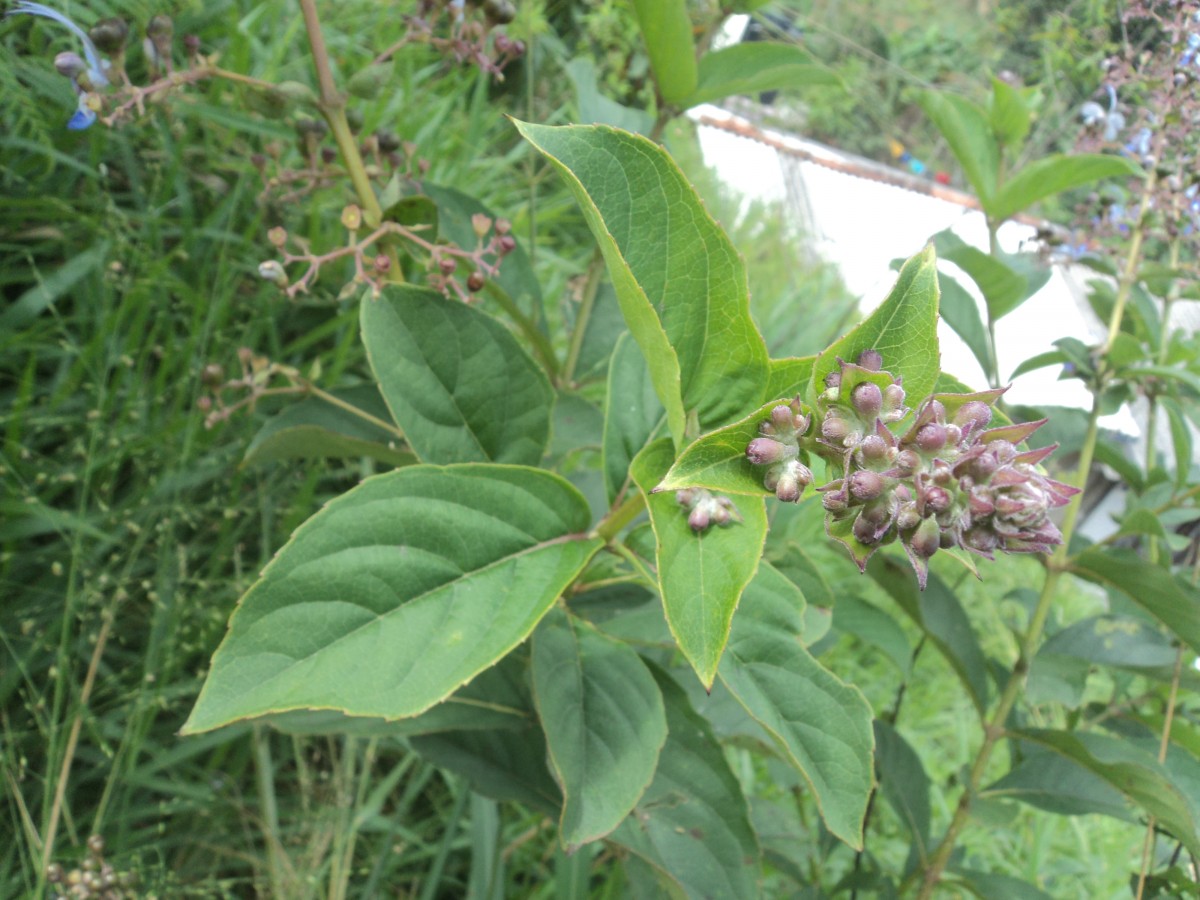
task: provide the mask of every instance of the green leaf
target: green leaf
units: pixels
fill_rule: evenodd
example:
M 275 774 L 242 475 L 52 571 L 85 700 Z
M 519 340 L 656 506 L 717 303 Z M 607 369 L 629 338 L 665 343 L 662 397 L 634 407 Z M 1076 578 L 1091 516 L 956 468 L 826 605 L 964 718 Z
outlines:
M 908 673 L 911 664 L 912 649 L 902 627 L 893 617 L 864 600 L 853 595 L 842 594 L 833 608 L 833 627 L 839 631 L 851 635 L 877 648 L 903 673 Z
M 668 734 L 654 778 L 633 814 L 608 838 L 650 864 L 679 887 L 686 897 L 737 900 L 759 897 L 760 854 L 743 793 L 708 722 L 691 708 L 682 689 L 666 674 L 651 665 L 652 672 L 660 688 L 666 712 Z
M 653 128 L 655 117 L 645 110 L 625 106 L 603 95 L 598 87 L 595 61 L 582 55 L 571 60 L 563 66 L 574 87 L 578 109 L 578 122 L 585 124 L 599 124 L 610 125 L 634 133 L 649 134 Z
M 936 261 L 933 246 L 927 246 L 921 253 L 908 260 L 901 269 L 897 282 L 883 303 L 855 328 L 819 355 L 813 367 L 810 389 L 810 401 L 824 389 L 824 377 L 837 368 L 837 358 L 853 362 L 862 351 L 873 348 L 882 355 L 884 368 L 895 375 L 902 375 L 907 396 L 915 401 L 925 398 L 933 389 L 937 379 L 940 361 L 937 337 L 938 295 Z
M 974 298 L 952 277 L 939 273 L 938 279 L 940 298 L 940 312 L 943 319 L 963 340 L 979 363 L 982 370 L 986 373 L 991 372 L 990 349 L 986 328 L 980 316 L 978 307 Z
M 768 419 L 773 406 L 789 402 L 785 398 L 770 402 L 744 419 L 726 427 L 702 436 L 684 449 L 656 489 L 661 491 L 676 490 L 687 487 L 702 487 L 715 491 L 761 497 L 772 495 L 763 486 L 763 469 L 750 463 L 745 454 L 748 443 L 759 435 L 759 425 Z
M 648 363 L 655 388 L 668 414 L 669 428 L 678 445 L 682 440 L 687 414 L 695 410 L 702 428 L 709 429 L 739 418 L 763 401 L 768 369 L 766 348 L 750 316 L 748 290 L 744 263 L 677 167 L 661 148 L 646 139 L 602 126 L 548 127 L 517 123 L 521 133 L 559 169 L 577 199 L 605 257 L 623 314 Z
M 366 420 L 320 398 L 312 397 L 291 405 L 265 423 L 248 446 L 242 464 L 247 465 L 292 458 L 324 458 L 369 457 L 397 467 L 417 462 L 415 455 L 403 448 L 403 443 L 396 433 Z M 383 421 L 390 419 L 390 414 L 374 384 L 358 386 L 331 392 L 337 398 Z
M 1032 119 L 1031 111 L 1021 90 L 993 76 L 991 101 L 989 109 L 989 122 L 992 131 L 1002 144 L 1011 149 L 1018 148 L 1024 141 L 1029 132 Z
M 1030 729 L 1013 732 L 1015 736 L 1048 748 L 1096 775 L 1151 815 L 1193 854 L 1200 853 L 1200 838 L 1193 812 L 1185 796 L 1173 782 L 1170 773 L 1152 754 L 1118 738 L 1100 734 L 1057 731 L 1048 729 Z
M 265 716 L 261 721 L 288 734 L 299 735 L 353 735 L 367 737 L 404 737 L 458 730 L 528 729 L 537 719 L 526 680 L 527 660 L 512 652 L 494 666 L 485 670 L 445 700 L 413 718 L 394 720 L 377 717 L 349 716 L 334 710 L 296 710 Z
M 545 375 L 502 324 L 479 310 L 426 289 L 403 286 L 387 288 L 378 300 L 365 293 L 361 307 L 361 329 L 369 361 L 387 404 L 416 454 L 425 462 L 445 463 L 485 461 L 532 465 L 540 462 L 549 438 L 553 392 Z
M 1120 591 L 1165 625 L 1194 650 L 1200 652 L 1200 592 L 1185 579 L 1174 576 L 1168 571 L 1145 560 L 1132 551 L 1095 545 L 1081 553 L 1071 564 L 1071 572 L 1088 580 Z
M 1023 374 L 1053 365 L 1060 365 L 1069 361 L 1068 355 L 1059 349 L 1038 354 L 1023 361 L 1013 372 L 1009 377 L 1011 381 Z
M 984 207 L 988 209 L 991 198 L 996 190 L 996 181 L 1000 158 L 999 149 L 984 111 L 975 104 L 960 96 L 926 90 L 918 97 L 918 103 L 946 141 Z
M 1182 489 L 1186 484 L 1192 465 L 1193 444 L 1191 431 L 1181 405 L 1172 397 L 1160 397 L 1159 402 L 1167 416 L 1172 440 L 1175 466 L 1175 484 L 1178 489 Z
M 635 342 L 626 332 L 618 339 L 609 368 L 603 432 L 603 465 L 607 495 L 610 506 L 629 482 L 629 468 L 633 459 L 663 422 L 664 412 L 655 394 L 648 367 Z
M 818 85 L 838 85 L 842 83 L 835 73 L 819 63 L 803 49 L 791 43 L 754 41 L 740 43 L 704 54 L 698 65 L 698 84 L 695 92 L 682 103 L 688 107 L 711 102 L 736 94 L 754 94 L 761 91 L 785 89 Z
M 991 318 L 997 320 L 1018 307 L 1027 297 L 1027 279 L 995 256 L 986 253 L 968 244 L 948 229 L 932 237 L 939 258 L 950 262 L 962 269 L 976 284 L 983 295 Z
M 980 900 L 1053 900 L 1052 896 L 1029 882 L 1012 876 L 951 867 L 954 876 L 953 883 L 969 890 Z
M 930 574 L 925 590 L 920 592 L 907 564 L 896 557 L 875 554 L 866 571 L 926 633 L 957 674 L 981 716 L 986 712 L 988 701 L 987 663 L 964 610 L 952 591 L 936 575 Z
M 199 733 L 246 718 L 293 709 L 325 709 L 394 719 L 417 715 L 443 699 L 521 642 L 604 542 L 584 535 L 590 516 L 585 499 L 562 478 L 540 470 L 494 465 L 427 466 L 419 465 L 372 477 L 328 504 L 295 532 L 239 603 L 184 732 Z
M 574 372 L 574 380 L 581 383 L 597 377 L 605 377 L 609 370 L 610 363 L 617 341 L 627 330 L 613 286 L 607 278 L 603 278 L 597 288 L 591 314 L 587 320 L 579 354 Z
M 93 271 L 100 268 L 107 258 L 111 245 L 110 240 L 101 240 L 90 248 L 69 259 L 64 264 L 44 278 L 39 277 L 37 284 L 27 290 L 0 314 L 0 327 L 7 331 L 15 331 L 34 319 L 47 308 L 69 293 L 79 282 Z
M 930 782 L 919 756 L 905 739 L 887 722 L 875 720 L 874 733 L 876 744 L 876 756 L 881 791 L 911 835 L 919 859 L 926 859 L 929 853 L 930 823 L 931 817 L 929 796 Z
M 858 689 L 837 679 L 813 658 L 801 643 L 803 597 L 797 587 L 765 562 L 746 591 L 720 671 L 721 680 L 754 719 L 766 729 L 785 758 L 802 774 L 813 793 L 828 831 L 856 849 L 862 847 L 862 824 L 873 783 L 874 738 L 871 707 Z
M 1049 638 L 1038 652 L 1039 658 L 1043 653 L 1074 657 L 1094 664 L 1136 669 L 1155 668 L 1166 668 L 1173 665 L 1176 653 L 1167 639 L 1145 621 L 1126 616 L 1099 615 L 1076 622 Z
M 697 88 L 698 73 L 690 19 L 686 0 L 633 0 L 633 5 L 647 49 L 659 94 L 670 105 L 682 105 Z
M 737 509 L 741 520 L 726 527 L 713 526 L 703 533 L 694 533 L 688 524 L 686 511 L 678 504 L 673 493 L 651 493 L 669 467 L 672 459 L 671 441 L 663 439 L 647 446 L 633 462 L 632 476 L 647 497 L 647 504 L 657 544 L 657 573 L 666 619 L 678 646 L 706 688 L 711 687 L 730 632 L 731 622 L 741 594 L 756 571 L 765 541 L 767 526 L 764 500 L 756 497 L 738 498 Z
M 537 708 L 545 732 L 552 766 L 565 797 L 559 833 L 566 853 L 573 853 L 579 846 L 607 835 L 629 814 L 653 778 L 667 728 L 660 690 L 638 654 L 627 644 L 604 635 L 586 623 L 557 608 L 548 613 L 534 633 L 532 648 L 532 678 Z
M 1060 815 L 1100 814 L 1126 821 L 1133 819 L 1129 805 L 1120 792 L 1098 775 L 1053 751 L 1031 746 L 1012 770 L 981 792 L 981 798 L 998 800 L 1013 799 L 1045 811 Z
M 1050 196 L 1106 178 L 1121 177 L 1144 177 L 1144 172 L 1134 161 L 1121 156 L 1097 154 L 1053 154 L 1034 161 L 1012 175 L 984 205 L 989 217 L 996 221 L 1007 219 Z
M 545 739 L 539 727 L 531 724 L 520 730 L 458 730 L 418 736 L 410 739 L 412 749 L 432 764 L 459 774 L 468 780 L 473 790 L 495 800 L 518 802 L 556 818 L 561 807 L 561 794 L 547 768 Z
M 816 359 L 815 355 L 806 357 L 793 357 L 769 360 L 768 384 L 764 396 L 769 397 L 804 397 L 807 391 Z

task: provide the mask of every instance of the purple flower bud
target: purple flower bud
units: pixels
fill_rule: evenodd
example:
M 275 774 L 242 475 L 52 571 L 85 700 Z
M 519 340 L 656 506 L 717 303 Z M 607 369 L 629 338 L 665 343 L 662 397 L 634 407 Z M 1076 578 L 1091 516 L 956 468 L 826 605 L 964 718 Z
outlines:
M 900 451 L 897 455 L 895 462 L 896 469 L 903 473 L 910 474 L 920 469 L 922 464 L 922 460 L 916 452 L 910 449 Z
M 775 491 L 778 485 L 784 468 L 783 464 L 776 464 L 767 469 L 763 477 L 763 484 L 765 489 L 769 491 Z
M 909 531 L 916 527 L 920 524 L 921 518 L 915 502 L 909 501 L 901 504 L 897 513 L 896 526 L 903 532 Z
M 949 492 L 942 487 L 932 486 L 925 490 L 923 496 L 925 508 L 935 514 L 939 514 L 949 510 L 952 504 L 952 498 Z
M 945 446 L 947 437 L 946 428 L 942 425 L 933 422 L 920 427 L 915 436 L 915 443 L 923 452 L 935 452 L 941 450 Z
M 947 444 L 953 447 L 958 446 L 963 437 L 963 430 L 957 425 L 948 423 L 945 427 Z
M 778 405 L 772 409 L 770 414 L 772 423 L 778 432 L 785 434 L 791 432 L 795 427 L 793 410 L 788 405 Z
M 868 435 L 863 439 L 858 448 L 864 460 L 872 462 L 882 462 L 887 459 L 889 452 L 889 448 L 887 442 L 881 437 L 877 435 Z
M 855 387 L 852 393 L 852 404 L 856 411 L 865 417 L 876 417 L 882 409 L 883 397 L 880 387 L 870 382 L 863 382 Z
M 754 465 L 766 465 L 776 463 L 795 457 L 798 452 L 798 448 L 792 445 L 787 445 L 768 437 L 761 437 L 752 440 L 746 450 L 746 457 Z
M 954 422 L 965 430 L 974 431 L 984 430 L 991 421 L 992 417 L 992 410 L 987 404 L 977 400 L 973 400 L 966 403 L 959 409 L 954 418 Z
M 860 470 L 852 474 L 848 480 L 848 488 L 851 496 L 859 500 L 868 501 L 879 497 L 885 486 L 884 479 L 878 474 L 869 470 Z
M 866 545 L 870 545 L 878 542 L 881 536 L 877 527 L 868 520 L 863 513 L 855 520 L 852 531 L 855 537 L 859 542 Z
M 692 530 L 698 532 L 703 531 L 708 528 L 711 523 L 711 514 L 708 505 L 700 502 L 691 512 L 688 518 L 688 523 Z
M 944 405 L 939 401 L 935 399 L 930 399 L 923 410 L 923 414 L 930 419 L 943 424 L 946 420 L 946 413 Z
M 848 496 L 845 490 L 826 492 L 822 497 L 822 504 L 825 509 L 830 512 L 840 512 L 845 510 L 848 505 Z
M 777 498 L 783 502 L 794 502 L 798 501 L 804 489 L 812 482 L 813 478 L 811 471 L 797 460 L 793 459 L 784 464 L 776 485 L 774 489 Z
M 944 486 L 949 485 L 953 480 L 953 472 L 951 466 L 943 460 L 938 459 L 934 461 L 931 467 L 931 478 L 937 484 Z
M 995 509 L 990 492 L 986 487 L 977 486 L 970 489 L 968 496 L 968 505 L 971 515 L 977 517 L 985 517 L 991 515 Z
M 678 504 L 686 508 L 690 508 L 695 502 L 697 498 L 697 490 L 693 488 L 686 488 L 677 491 L 675 497 Z
M 830 371 L 824 378 L 824 384 L 826 388 L 838 388 L 841 383 L 841 371 Z
M 759 424 L 758 429 L 760 435 L 765 436 L 774 436 L 776 433 L 776 429 L 770 421 L 764 421 Z
M 883 362 L 882 355 L 877 351 L 873 349 L 868 349 L 861 352 L 857 359 L 857 365 L 869 371 L 876 372 L 881 370 Z
M 903 409 L 906 394 L 903 388 L 899 383 L 893 383 L 885 388 L 883 392 L 884 404 L 885 409 L 890 412 L 897 411 Z
M 1006 440 L 996 440 L 988 443 L 986 448 L 988 453 L 993 456 L 999 466 L 1006 466 L 1013 462 L 1017 454 L 1015 448 L 1012 443 Z
M 999 538 L 993 532 L 982 526 L 976 526 L 965 532 L 962 537 L 962 542 L 965 547 L 991 559 L 993 551 L 999 546 Z
M 720 526 L 725 526 L 729 524 L 731 520 L 731 512 L 726 506 L 718 502 L 715 508 L 711 510 L 711 518 L 714 523 Z
M 87 71 L 87 65 L 81 56 L 75 52 L 65 51 L 55 56 L 54 65 L 60 75 L 73 79 Z
M 830 410 L 821 426 L 822 436 L 827 440 L 834 443 L 840 443 L 850 432 L 850 424 L 835 410 Z

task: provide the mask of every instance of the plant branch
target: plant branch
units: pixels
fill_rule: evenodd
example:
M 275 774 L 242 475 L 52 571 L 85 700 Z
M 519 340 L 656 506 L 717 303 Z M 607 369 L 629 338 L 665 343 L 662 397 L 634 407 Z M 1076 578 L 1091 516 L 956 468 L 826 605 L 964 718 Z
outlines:
M 570 347 L 561 374 L 561 382 L 569 385 L 572 381 L 581 351 L 588 325 L 594 306 L 604 268 L 603 256 L 597 247 L 588 268 L 579 310 L 575 320 Z
M 1157 762 L 1165 764 L 1170 742 L 1170 737 L 1181 674 L 1184 649 L 1181 644 L 1177 649 L 1177 655 L 1166 708 Z M 1134 900 L 1142 900 L 1153 848 L 1156 825 L 1155 817 L 1151 815 L 1148 819 L 1140 869 Z

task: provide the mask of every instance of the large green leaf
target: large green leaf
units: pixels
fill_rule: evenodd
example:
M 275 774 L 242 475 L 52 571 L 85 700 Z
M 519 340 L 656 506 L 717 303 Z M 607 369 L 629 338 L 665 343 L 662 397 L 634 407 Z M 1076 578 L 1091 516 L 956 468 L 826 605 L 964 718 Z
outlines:
M 834 72 L 819 63 L 801 47 L 789 43 L 756 41 L 740 43 L 704 54 L 699 63 L 697 89 L 683 104 L 690 107 L 736 94 L 752 94 L 762 91 L 821 85 L 839 85 L 841 81 Z
M 1119 590 L 1165 625 L 1178 637 L 1194 650 L 1200 653 L 1200 592 L 1185 579 L 1174 576 L 1167 570 L 1147 561 L 1132 551 L 1094 545 L 1074 559 L 1070 567 L 1074 573 L 1088 580 Z
M 823 390 L 824 377 L 837 368 L 837 358 L 853 362 L 863 350 L 874 349 L 882 355 L 884 369 L 903 377 L 904 387 L 911 404 L 918 402 L 932 391 L 937 379 L 940 363 L 937 333 L 938 309 L 938 290 L 935 251 L 928 245 L 921 253 L 909 259 L 901 269 L 896 284 L 881 305 L 847 335 L 841 338 L 819 355 L 813 367 L 810 390 L 812 399 Z
M 990 373 L 992 369 L 990 346 L 986 328 L 981 318 L 974 298 L 953 278 L 943 273 L 939 273 L 940 312 L 943 319 L 964 341 L 978 362 L 983 372 Z
M 930 847 L 930 826 L 931 816 L 929 796 L 930 782 L 919 755 L 893 726 L 881 720 L 875 720 L 874 729 L 881 792 L 911 835 L 917 857 L 922 860 L 927 858 Z
M 1001 260 L 966 243 L 950 230 L 945 230 L 933 236 L 932 241 L 939 257 L 959 267 L 975 282 L 983 296 L 991 318 L 996 320 L 1017 308 L 1027 297 L 1028 280 Z
M 1061 815 L 1101 814 L 1128 821 L 1134 818 L 1130 805 L 1116 788 L 1108 784 L 1103 778 L 1066 757 L 1047 749 L 1029 748 L 1017 766 L 980 793 L 986 799 L 1013 799 L 1045 811 Z
M 807 391 L 816 359 L 815 355 L 805 357 L 791 357 L 769 360 L 769 369 L 767 389 L 764 393 L 764 397 L 804 397 Z
M 425 463 L 497 462 L 533 465 L 540 462 L 549 437 L 553 392 L 547 378 L 504 326 L 484 312 L 431 291 L 409 286 L 388 287 L 379 299 L 364 295 L 361 308 L 361 327 L 368 358 L 387 404 L 414 451 Z
M 669 428 L 678 445 L 682 440 L 686 416 L 694 410 L 702 428 L 712 428 L 738 418 L 763 401 L 768 369 L 766 347 L 750 316 L 748 290 L 744 262 L 664 149 L 646 139 L 610 128 L 590 126 L 548 127 L 517 123 L 522 135 L 551 160 L 570 186 L 603 252 L 624 316 L 648 362 L 654 386 L 668 414 Z
M 330 503 L 298 529 L 239 603 L 184 732 L 197 733 L 250 717 L 294 709 L 325 709 L 393 719 L 417 715 L 440 701 L 521 642 L 603 542 L 585 535 L 590 516 L 585 499 L 563 479 L 544 471 L 508 466 L 469 464 L 449 467 L 413 466 L 371 478 Z
M 604 95 L 599 88 L 595 63 L 589 56 L 579 56 L 562 66 L 574 86 L 578 110 L 579 122 L 585 124 L 602 124 L 614 126 L 634 133 L 649 134 L 654 124 L 654 116 L 645 110 L 625 106 Z
M 649 863 L 686 897 L 701 900 L 740 900 L 759 897 L 760 855 L 746 801 L 708 722 L 691 708 L 682 689 L 666 673 L 651 667 L 665 704 L 668 732 L 654 779 L 631 816 L 608 839 Z
M 1013 86 L 998 78 L 992 77 L 992 94 L 988 111 L 989 123 L 994 134 L 1004 146 L 1015 150 L 1022 144 L 1029 132 L 1032 121 L 1032 111 L 1021 89 Z
M 520 802 L 555 818 L 561 807 L 561 794 L 547 767 L 544 735 L 535 722 L 519 730 L 458 730 L 423 735 L 409 739 L 413 749 L 425 759 L 437 766 L 458 773 L 467 779 L 474 790 L 495 800 Z
M 1135 162 L 1122 156 L 1103 154 L 1054 154 L 1034 161 L 1011 176 L 984 206 L 991 218 L 997 221 L 1009 218 L 1041 200 L 1067 190 L 1082 186 L 1104 178 L 1142 176 L 1144 172 Z
M 1150 752 L 1121 739 L 1102 734 L 1058 731 L 1047 729 L 1032 729 L 1014 732 L 1014 736 L 1048 748 L 1096 775 L 1151 815 L 1193 854 L 1200 854 L 1200 835 L 1194 813 L 1185 795 L 1173 781 L 1170 773 Z
M 952 591 L 936 575 L 930 574 L 925 590 L 919 590 L 907 564 L 897 557 L 875 554 L 866 570 L 892 597 L 897 603 L 926 633 L 957 674 L 981 716 L 986 711 L 988 700 L 987 662 L 965 612 Z
M 350 412 L 325 400 L 313 397 L 291 405 L 265 423 L 250 443 L 243 459 L 243 465 L 294 458 L 324 458 L 369 457 L 394 466 L 408 465 L 417 462 L 415 455 L 408 451 L 394 432 Z M 375 385 L 369 384 L 331 392 L 334 397 L 384 422 L 391 416 Z
M 734 612 L 742 593 L 758 566 L 767 531 L 765 504 L 761 498 L 738 497 L 739 521 L 724 527 L 713 526 L 699 534 L 690 529 L 687 511 L 678 504 L 673 492 L 650 493 L 660 482 L 672 460 L 671 442 L 664 438 L 647 446 L 635 459 L 631 470 L 635 481 L 645 494 L 657 545 L 657 573 L 666 619 L 677 644 L 705 686 L 711 687 L 730 632 Z
M 660 689 L 638 655 L 628 644 L 606 636 L 587 623 L 558 609 L 550 611 L 535 631 L 532 646 L 532 675 L 536 704 L 548 744 L 550 761 L 565 796 L 559 832 L 565 850 L 571 854 L 581 845 L 607 835 L 629 814 L 652 780 L 667 728 Z
M 759 497 L 772 494 L 763 487 L 763 469 L 750 463 L 746 456 L 746 448 L 752 440 L 760 436 L 759 425 L 768 420 L 773 407 L 788 400 L 784 398 L 767 404 L 742 420 L 702 436 L 684 449 L 657 489 L 664 491 L 696 486 L 726 493 L 744 494 Z
M 608 500 L 612 504 L 629 481 L 629 467 L 633 459 L 663 421 L 663 409 L 655 394 L 648 367 L 636 344 L 628 334 L 622 334 L 613 352 L 609 370 L 603 430 L 603 467 Z
M 769 732 L 781 753 L 799 770 L 813 792 L 827 829 L 852 847 L 862 848 L 863 820 L 872 786 L 874 738 L 871 707 L 858 689 L 842 682 L 820 665 L 801 644 L 803 596 L 796 586 L 765 562 L 746 591 L 720 671 L 721 680 L 757 722 Z
M 634 0 L 633 4 L 661 97 L 669 104 L 681 106 L 696 89 L 698 77 L 691 23 L 686 0 Z
M 991 126 L 983 110 L 966 98 L 942 92 L 926 91 L 919 96 L 918 103 L 945 139 L 986 210 L 995 191 L 1000 158 L 999 148 L 992 132 Z

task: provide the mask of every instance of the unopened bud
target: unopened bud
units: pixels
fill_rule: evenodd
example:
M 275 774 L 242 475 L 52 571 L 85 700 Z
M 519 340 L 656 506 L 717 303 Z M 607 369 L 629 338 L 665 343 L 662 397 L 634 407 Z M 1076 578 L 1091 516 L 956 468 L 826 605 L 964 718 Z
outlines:
M 865 545 L 871 545 L 877 543 L 882 535 L 879 532 L 879 528 L 866 515 L 866 510 L 857 517 L 852 528 L 855 537 L 859 542 Z
M 777 463 L 796 456 L 798 451 L 796 447 L 787 445 L 768 437 L 761 437 L 752 440 L 746 448 L 746 457 L 753 465 L 765 465 Z
M 914 554 L 920 558 L 927 559 L 933 556 L 939 548 L 941 538 L 940 529 L 937 522 L 934 518 L 925 518 L 918 526 L 915 532 L 909 540 L 909 544 Z
M 466 285 L 469 292 L 474 293 L 480 291 L 485 286 L 485 277 L 480 271 L 475 271 L 468 277 Z
M 955 414 L 954 422 L 965 430 L 976 431 L 986 428 L 992 418 L 992 409 L 985 403 L 976 400 L 965 403 Z
M 859 414 L 869 417 L 877 416 L 882 408 L 883 397 L 880 387 L 870 382 L 865 382 L 856 386 L 852 393 L 852 405 Z
M 839 443 L 850 433 L 850 426 L 848 422 L 839 415 L 835 415 L 835 410 L 831 410 L 822 423 L 821 430 L 822 436 L 827 440 L 834 443 Z
M 848 505 L 848 494 L 843 490 L 824 493 L 822 497 L 822 505 L 827 511 L 834 512 L 840 512 L 845 510 Z
M 692 530 L 698 532 L 707 529 L 711 523 L 711 516 L 708 504 L 704 503 L 698 503 L 690 513 L 688 519 L 688 523 Z
M 129 29 L 124 20 L 115 17 L 101 20 L 89 29 L 88 34 L 96 48 L 107 55 L 114 55 L 122 52 L 128 37 Z
M 485 17 L 490 24 L 497 25 L 509 24 L 515 17 L 517 11 L 510 0 L 484 0 L 483 9 Z
M 883 392 L 883 403 L 884 417 L 889 421 L 894 421 L 903 417 L 905 410 L 904 404 L 905 398 L 905 392 L 901 385 L 894 383 L 887 386 Z
M 948 510 L 952 504 L 952 498 L 949 492 L 943 488 L 938 486 L 931 486 L 924 493 L 924 501 L 926 508 L 936 514 L 939 514 Z
M 514 250 L 517 245 L 516 239 L 511 234 L 505 234 L 500 236 L 497 242 L 497 250 L 500 255 L 506 255 Z
M 868 349 L 861 352 L 857 359 L 857 365 L 872 372 L 877 372 L 881 370 L 883 362 L 882 355 L 876 350 L 872 349 Z
M 288 283 L 288 278 L 286 272 L 283 267 L 278 261 L 272 260 L 268 260 L 259 264 L 258 269 L 259 276 L 265 280 L 270 281 L 281 287 L 285 287 Z
M 73 79 L 87 71 L 87 66 L 84 60 L 76 53 L 68 51 L 57 54 L 54 61 L 55 68 L 61 75 Z
M 826 388 L 836 388 L 840 386 L 841 382 L 841 375 L 840 371 L 830 371 L 824 378 L 824 384 Z
M 457 261 L 451 257 L 444 256 L 439 259 L 438 265 L 440 270 L 443 275 L 448 276 L 453 274 L 457 267 Z
M 888 456 L 889 450 L 888 444 L 883 438 L 878 435 L 868 435 L 863 439 L 858 448 L 864 460 L 871 462 L 882 462 L 886 460 Z
M 380 151 L 385 154 L 394 152 L 400 148 L 401 142 L 398 136 L 394 132 L 388 131 L 380 130 L 375 132 L 374 136 L 377 142 Z
M 341 214 L 341 221 L 344 227 L 351 231 L 356 231 L 362 226 L 362 213 L 360 208 L 355 204 L 349 204 L 343 210 Z
M 693 488 L 685 488 L 676 492 L 675 499 L 678 504 L 686 508 L 691 508 L 697 497 L 697 490 Z
M 860 470 L 852 474 L 848 480 L 848 488 L 851 495 L 859 500 L 867 501 L 875 499 L 881 495 L 885 485 L 884 479 L 878 474 L 869 470 Z
M 288 233 L 284 227 L 277 226 L 270 229 L 267 236 L 270 243 L 277 248 L 281 248 L 286 244 L 288 237 Z
M 494 227 L 495 232 L 499 235 L 507 235 L 511 230 L 511 222 L 504 218 L 499 218 L 495 220 Z
M 947 437 L 945 426 L 932 422 L 921 427 L 916 433 L 915 440 L 916 445 L 924 452 L 935 452 L 944 448 Z
M 898 452 L 895 462 L 896 468 L 902 472 L 910 474 L 918 470 L 921 466 L 922 462 L 920 456 L 914 451 L 909 449 Z
M 211 387 L 215 387 L 221 384 L 224 378 L 224 371 L 222 366 L 216 363 L 210 363 L 204 367 L 201 373 L 201 379 L 203 383 Z
M 374 257 L 373 264 L 374 271 L 381 276 L 385 274 L 391 269 L 391 260 L 386 254 L 379 254 Z
M 921 518 L 914 501 L 908 501 L 901 505 L 897 513 L 896 524 L 898 529 L 906 532 L 911 530 L 921 523 Z
M 183 42 L 185 51 L 189 57 L 194 56 L 199 53 L 201 46 L 201 42 L 199 36 L 194 34 L 189 34 L 184 37 Z
M 812 482 L 813 478 L 811 471 L 797 460 L 793 459 L 784 464 L 777 483 L 774 489 L 777 498 L 783 502 L 794 502 L 798 501 L 804 489 Z

